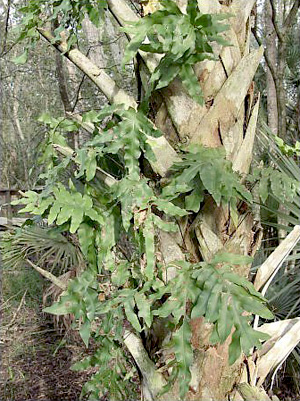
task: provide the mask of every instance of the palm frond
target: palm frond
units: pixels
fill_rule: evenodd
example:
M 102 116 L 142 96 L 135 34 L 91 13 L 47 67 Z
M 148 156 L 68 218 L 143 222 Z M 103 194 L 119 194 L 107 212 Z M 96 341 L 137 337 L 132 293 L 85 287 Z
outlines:
M 261 205 L 262 209 L 268 213 L 263 213 L 263 219 L 262 223 L 268 225 L 272 225 L 277 228 L 281 228 L 289 232 L 291 231 L 292 227 L 300 222 L 300 185 L 292 202 L 285 201 L 271 194 L 267 205 Z M 283 154 L 277 144 L 275 143 L 273 134 L 268 127 L 264 124 L 259 132 L 258 139 L 261 148 L 267 155 L 269 163 L 275 168 L 280 171 L 283 172 L 293 179 L 299 182 L 300 172 L 300 168 L 296 161 L 293 157 L 289 157 Z M 273 217 L 280 217 L 280 227 L 277 222 Z M 279 211 L 278 209 L 278 205 L 283 205 L 284 209 Z
M 83 257 L 78 247 L 74 244 L 56 228 L 41 227 L 35 225 L 19 228 L 12 228 L 3 235 L 1 245 L 2 260 L 4 268 L 15 268 L 25 263 L 26 259 L 33 259 L 38 265 L 45 266 L 52 272 L 54 270 L 60 274 L 75 267 L 80 268 L 83 263 Z

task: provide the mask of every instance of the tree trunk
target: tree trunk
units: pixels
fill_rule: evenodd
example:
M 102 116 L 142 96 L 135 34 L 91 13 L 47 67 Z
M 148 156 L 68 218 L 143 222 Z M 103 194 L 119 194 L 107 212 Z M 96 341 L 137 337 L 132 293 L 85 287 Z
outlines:
M 218 61 L 205 61 L 195 66 L 195 71 L 206 102 L 202 107 L 188 96 L 179 79 L 175 79 L 169 86 L 161 92 L 161 98 L 157 103 L 155 122 L 163 132 L 169 133 L 164 137 L 151 139 L 150 145 L 158 160 L 152 166 L 155 171 L 163 177 L 178 155 L 170 144 L 200 144 L 210 147 L 223 147 L 235 170 L 245 175 L 249 172 L 255 135 L 259 104 L 259 94 L 255 89 L 253 78 L 263 54 L 262 47 L 250 51 L 251 12 L 256 0 L 234 0 L 226 2 L 215 0 L 198 0 L 201 13 L 231 13 L 235 16 L 230 19 L 230 29 L 223 34 L 232 45 L 226 47 L 214 46 Z M 238 224 L 233 224 L 228 206 L 217 206 L 209 196 L 195 220 L 190 225 L 185 219 L 180 223 L 181 231 L 174 235 L 166 233 L 160 235 L 159 251 L 165 261 L 184 259 L 183 249 L 190 253 L 195 261 L 210 260 L 218 250 L 243 255 L 254 255 L 260 244 L 261 231 L 251 212 L 246 205 L 239 211 Z M 241 399 L 234 390 L 237 383 L 248 381 L 245 375 L 241 376 L 244 366 L 242 358 L 230 367 L 228 361 L 228 347 L 230 338 L 222 345 L 212 346 L 209 342 L 211 327 L 202 317 L 191 321 L 192 336 L 191 340 L 194 352 L 194 361 L 192 367 L 192 378 L 186 400 L 208 401 Z M 159 396 L 159 391 L 165 383 L 162 375 L 155 370 L 154 364 L 147 355 L 139 338 L 130 332 L 126 337 L 125 343 L 142 372 L 147 372 L 143 376 L 144 400 L 179 400 L 177 382 L 166 395 Z M 65 43 L 54 43 L 55 47 L 62 52 L 96 84 L 112 103 L 128 105 L 136 109 L 137 105 L 135 99 L 117 87 L 108 75 L 76 49 L 68 51 Z M 123 0 L 107 0 L 108 7 L 116 19 L 121 24 L 138 18 Z M 157 59 L 142 52 L 140 54 L 151 72 L 154 69 Z M 236 270 L 239 275 L 247 277 L 249 273 L 249 265 L 245 265 Z M 249 387 L 241 389 L 242 399 L 249 400 Z M 41 33 L 50 43 L 52 39 L 50 34 L 40 28 Z M 184 2 L 180 0 L 180 6 L 184 7 Z
M 286 94 L 284 86 L 285 72 L 285 62 L 287 46 L 286 39 L 281 43 L 279 43 L 278 50 L 278 63 L 276 83 L 277 91 L 278 115 L 278 133 L 281 138 L 285 140 L 287 139 L 287 123 L 286 118 L 287 120 L 286 105 Z
M 267 108 L 268 126 L 276 136 L 278 132 L 278 119 L 277 102 L 275 82 L 269 67 L 267 65 L 267 79 L 266 83 L 267 97 Z M 272 11 L 271 6 L 269 0 L 265 1 L 265 28 L 266 30 L 265 35 L 266 37 L 265 42 L 269 57 L 269 62 L 271 62 L 273 66 L 274 70 L 276 70 L 277 62 L 277 54 L 276 37 L 276 33 L 272 21 Z
M 250 167 L 259 103 L 259 97 L 252 80 L 263 53 L 262 48 L 249 52 L 251 11 L 255 1 L 241 0 L 232 1 L 230 6 L 221 5 L 218 0 L 198 1 L 199 8 L 203 13 L 232 12 L 236 17 L 231 19 L 231 29 L 224 34 L 233 46 L 223 48 L 216 46 L 218 61 L 205 61 L 194 66 L 205 97 L 205 105 L 201 106 L 190 99 L 177 78 L 163 92 L 163 103 L 157 111 L 157 115 L 164 114 L 165 118 L 155 120 L 163 132 L 170 132 L 170 122 L 181 143 L 196 143 L 211 147 L 224 146 L 228 160 L 232 161 L 234 169 L 243 174 L 247 173 Z M 176 239 L 168 234 L 162 241 L 160 250 L 165 258 L 172 260 L 178 259 L 178 250 L 186 247 L 194 255 L 195 238 L 197 247 L 203 260 L 210 259 L 220 249 L 243 255 L 253 255 L 260 243 L 260 230 L 254 222 L 250 210 L 245 210 L 239 217 L 239 223 L 236 229 L 231 226 L 228 208 L 218 207 L 209 198 L 192 225 L 186 225 L 183 234 L 184 241 Z M 210 325 L 201 318 L 191 321 L 194 358 L 190 391 L 185 399 L 190 400 L 226 400 L 240 378 L 241 360 L 229 367 L 228 360 L 228 343 L 214 347 L 209 344 Z M 122 20 L 121 16 L 113 9 L 114 1 L 108 1 L 109 4 L 117 19 Z M 249 265 L 237 273 L 247 276 L 249 272 Z M 166 399 L 176 399 L 176 386 Z M 170 248 L 175 253 L 170 256 Z M 172 135 L 173 143 L 177 136 Z

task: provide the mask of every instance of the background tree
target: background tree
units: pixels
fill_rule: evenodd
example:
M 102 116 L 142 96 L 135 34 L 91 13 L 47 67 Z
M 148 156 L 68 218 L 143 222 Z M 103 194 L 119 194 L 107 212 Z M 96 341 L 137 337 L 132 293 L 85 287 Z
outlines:
M 287 112 L 291 116 L 290 110 L 295 108 L 295 95 L 291 96 L 290 83 L 290 65 L 294 62 L 292 70 L 295 72 L 299 70 L 295 63 L 295 52 L 298 34 L 298 29 L 297 18 L 300 5 L 299 1 L 273 0 L 268 0 L 263 2 L 265 11 L 265 24 L 260 25 L 263 31 L 263 35 L 259 36 L 257 30 L 252 30 L 259 44 L 263 43 L 262 36 L 265 36 L 265 58 L 267 69 L 267 101 L 268 123 L 273 132 L 282 138 L 288 140 L 290 133 L 288 128 L 288 123 Z

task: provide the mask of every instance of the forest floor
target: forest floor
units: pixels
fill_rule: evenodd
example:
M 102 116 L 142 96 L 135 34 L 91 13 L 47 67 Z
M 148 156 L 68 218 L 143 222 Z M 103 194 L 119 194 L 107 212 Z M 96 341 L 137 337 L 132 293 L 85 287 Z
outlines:
M 0 368 L 0 401 L 78 401 L 83 384 L 87 381 L 88 375 L 82 372 L 75 372 L 70 369 L 71 365 L 82 356 L 87 354 L 82 342 L 77 342 L 72 338 L 59 330 L 49 318 L 42 313 L 42 308 L 37 299 L 33 299 L 29 291 L 21 290 L 20 294 L 16 293 L 11 295 L 13 288 L 8 288 L 8 286 L 16 287 L 16 283 L 12 284 L 11 280 L 4 277 L 4 284 L 2 288 L 2 302 L 0 306 L 1 319 L 0 340 L 1 363 Z

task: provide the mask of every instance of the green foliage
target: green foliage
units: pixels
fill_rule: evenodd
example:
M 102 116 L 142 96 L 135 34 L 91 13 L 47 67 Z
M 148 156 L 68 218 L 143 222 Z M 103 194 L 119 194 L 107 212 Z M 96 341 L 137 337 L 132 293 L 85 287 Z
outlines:
M 109 313 L 101 319 L 101 330 L 104 335 L 95 335 L 95 339 L 99 347 L 93 356 L 87 357 L 73 365 L 72 369 L 76 371 L 81 371 L 91 367 L 97 368 L 97 372 L 92 377 L 84 386 L 82 392 L 82 397 L 89 395 L 88 400 L 94 400 L 98 399 L 102 396 L 109 394 L 111 399 L 133 399 L 136 394 L 134 392 L 134 384 L 132 378 L 134 369 L 128 363 L 120 345 L 121 339 L 120 332 L 114 330 L 118 330 L 116 323 L 113 319 L 113 315 Z M 109 366 L 114 366 L 116 369 L 109 369 Z
M 193 277 L 197 278 L 197 283 L 201 287 L 202 291 L 196 302 L 192 311 L 192 317 L 205 316 L 208 321 L 215 324 L 211 339 L 212 344 L 225 342 L 234 327 L 235 329 L 229 349 L 229 360 L 230 364 L 234 363 L 241 353 L 249 354 L 253 346 L 260 348 L 260 341 L 269 338 L 264 334 L 253 330 L 249 324 L 250 317 L 242 312 L 246 311 L 252 314 L 256 314 L 266 319 L 272 319 L 273 315 L 264 304 L 266 300 L 256 291 L 251 283 L 244 278 L 232 272 L 231 266 L 235 264 L 242 264 L 249 263 L 249 258 L 244 257 L 244 261 L 241 257 L 236 258 L 235 255 L 226 255 L 219 254 L 203 269 L 194 273 Z M 222 264 L 222 269 L 218 268 L 218 264 Z
M 262 203 L 265 203 L 269 195 L 269 194 L 273 194 L 276 198 L 280 199 L 280 203 L 290 202 L 294 199 L 297 194 L 300 188 L 299 180 L 294 179 L 294 178 L 282 171 L 277 170 L 271 167 L 265 168 L 256 168 L 253 172 L 252 176 L 249 176 L 250 181 L 254 182 L 258 182 L 259 194 Z
M 211 195 L 218 206 L 222 203 L 223 205 L 228 204 L 230 207 L 232 217 L 235 224 L 237 224 L 237 215 L 236 204 L 239 199 L 252 203 L 252 196 L 241 183 L 239 175 L 232 170 L 232 164 L 225 159 L 225 151 L 221 148 L 208 148 L 194 145 L 189 147 L 188 151 L 182 155 L 182 160 L 173 166 L 174 174 L 169 184 L 163 190 L 163 195 L 168 198 L 174 198 L 186 193 L 185 200 L 185 208 L 194 212 L 198 212 L 206 192 Z
M 75 367 L 97 366 L 99 370 L 82 391 L 90 393 L 90 398 L 107 391 L 119 398 L 126 397 L 126 385 L 130 387 L 130 383 L 124 379 L 126 360 L 123 348 L 122 330 L 125 323 L 134 331 L 141 332 L 150 328 L 157 319 L 168 319 L 174 329 L 169 346 L 174 350 L 174 359 L 167 362 L 173 367 L 171 380 L 179 380 L 181 397 L 188 391 L 193 352 L 191 342 L 190 319 L 201 316 L 214 325 L 211 343 L 223 343 L 234 329 L 230 350 L 230 363 L 234 362 L 242 352 L 248 353 L 253 346 L 260 347 L 260 341 L 266 338 L 263 334 L 255 331 L 250 326 L 251 314 L 257 314 L 267 319 L 273 318 L 265 305 L 265 301 L 247 280 L 233 273 L 231 266 L 250 263 L 248 257 L 222 253 L 209 263 L 173 262 L 177 275 L 170 281 L 164 281 L 164 267 L 160 264 L 157 249 L 158 230 L 177 231 L 176 219 L 187 215 L 189 210 L 197 212 L 204 197 L 210 195 L 218 205 L 228 203 L 234 212 L 238 198 L 251 203 L 251 195 L 240 182 L 239 176 L 232 171 L 231 163 L 226 161 L 222 150 L 194 146 L 182 153 L 182 160 L 174 165 L 168 184 L 162 189 L 141 174 L 140 159 L 141 155 L 148 160 L 156 160 L 146 140 L 152 137 L 161 135 L 141 113 L 131 109 L 125 110 L 120 107 L 108 107 L 99 112 L 91 111 L 83 116 L 84 122 L 92 122 L 95 126 L 94 137 L 76 152 L 70 151 L 58 130 L 61 124 L 75 128 L 66 121 L 45 115 L 40 119 L 49 125 L 51 134 L 51 144 L 55 151 L 58 145 L 54 141 L 59 139 L 63 152 L 59 158 L 57 154 L 48 152 L 54 166 L 45 176 L 49 183 L 41 193 L 26 192 L 23 199 L 16 202 L 25 204 L 23 211 L 46 218 L 48 223 L 77 236 L 81 252 L 88 267 L 80 276 L 72 280 L 58 302 L 44 310 L 58 315 L 71 313 L 78 324 L 78 332 L 87 347 L 92 337 L 99 345 L 98 355 Z M 67 185 L 55 181 L 52 171 L 64 165 L 73 166 L 71 179 Z M 97 175 L 98 170 L 114 178 L 111 184 L 105 185 Z M 103 119 L 110 117 L 110 121 L 100 134 L 100 125 Z M 185 193 L 185 209 L 179 206 L 178 197 Z M 107 324 L 108 332 L 102 329 Z M 123 369 L 118 365 L 122 361 Z
M 44 310 L 55 315 L 72 314 L 83 342 L 88 347 L 92 340 L 98 348 L 95 354 L 73 365 L 76 370 L 96 367 L 97 371 L 83 389 L 83 396 L 88 395 L 90 400 L 106 397 L 110 399 L 131 399 L 130 361 L 124 350 L 123 328 L 127 327 L 138 333 L 147 332 L 159 319 L 167 319 L 173 330 L 168 345 L 172 351 L 173 359 L 165 362 L 173 369 L 170 381 L 178 380 L 180 393 L 182 399 L 189 388 L 193 358 L 190 320 L 202 316 L 212 325 L 211 344 L 222 343 L 233 333 L 229 351 L 229 362 L 234 363 L 244 351 L 247 355 L 254 346 L 259 348 L 266 335 L 251 329 L 251 315 L 256 314 L 266 319 L 273 319 L 265 304 L 265 300 L 246 279 L 233 272 L 235 266 L 250 264 L 249 257 L 220 253 L 210 262 L 192 263 L 188 254 L 185 261 L 175 261 L 169 266 L 165 266 L 157 245 L 161 231 L 180 232 L 177 219 L 199 211 L 204 197 L 211 196 L 217 205 L 229 206 L 236 227 L 238 222 L 237 204 L 239 200 L 251 203 L 252 197 L 226 159 L 224 150 L 192 146 L 181 153 L 181 160 L 172 167 L 167 184 L 155 176 L 151 179 L 143 175 L 142 163 L 156 161 L 149 143 L 150 139 L 162 135 L 142 112 L 117 106 L 111 106 L 99 111 L 92 110 L 83 115 L 83 122 L 94 123 L 95 129 L 92 138 L 79 149 L 69 149 L 65 134 L 78 130 L 78 124 L 64 118 L 54 118 L 44 113 L 38 120 L 49 127 L 43 158 L 45 172 L 41 178 L 47 183 L 41 194 L 28 190 L 16 204 L 26 204 L 22 211 L 45 218 L 51 227 L 48 233 L 58 232 L 56 239 L 66 254 L 74 250 L 67 237 L 75 240 L 87 267 L 79 276 L 69 281 L 67 290 L 62 293 L 59 301 Z M 173 1 L 161 0 L 164 8 L 123 29 L 133 37 L 125 52 L 124 64 L 140 50 L 164 55 L 150 78 L 149 92 L 165 87 L 178 75 L 188 92 L 198 103 L 203 104 L 203 97 L 193 70 L 194 63 L 207 59 L 214 59 L 211 42 L 228 45 L 221 34 L 228 28 L 219 21 L 229 16 L 200 14 L 196 0 L 188 0 L 187 14 L 183 14 Z M 76 26 L 87 12 L 95 24 L 105 4 L 98 1 L 96 10 L 91 1 L 72 1 L 64 0 L 44 2 L 31 0 L 23 10 L 25 14 L 21 37 L 36 42 L 36 28 L 46 21 L 59 20 L 59 26 L 55 31 L 55 40 L 59 40 L 61 31 L 66 28 L 69 33 L 69 48 L 75 41 Z M 267 169 L 254 176 L 253 180 L 260 179 L 277 194 L 284 188 L 286 198 L 292 195 L 293 183 L 284 181 L 277 173 Z M 175 276 L 168 281 L 165 274 L 168 267 L 176 270 Z M 69 172 L 69 181 L 60 178 L 63 171 Z M 27 51 L 14 62 L 24 63 Z M 52 11 L 40 18 L 43 7 Z M 25 258 L 29 255 L 26 249 L 20 257 Z M 42 248 L 32 246 L 37 254 Z
M 174 350 L 177 363 L 176 369 L 177 371 L 176 373 L 179 380 L 180 386 L 180 396 L 182 399 L 188 390 L 191 377 L 190 367 L 193 361 L 193 352 L 190 341 L 191 341 L 191 334 L 192 336 L 189 320 L 185 318 L 181 326 L 175 333 L 173 337 Z
M 91 122 L 96 124 L 101 121 L 106 117 L 112 115 L 116 118 L 118 122 L 109 124 L 101 134 L 95 136 L 93 140 L 87 143 L 86 146 L 92 146 L 97 151 L 99 155 L 104 154 L 120 154 L 122 157 L 121 161 L 127 172 L 127 178 L 134 180 L 139 180 L 139 158 L 142 152 L 149 161 L 156 159 L 147 141 L 148 137 L 158 137 L 163 134 L 151 124 L 145 115 L 130 108 L 126 110 L 121 106 L 105 107 L 101 112 L 90 111 L 83 116 L 83 122 Z
M 44 26 L 48 22 L 56 21 L 58 25 L 54 31 L 54 41 L 60 41 L 62 31 L 68 32 L 67 44 L 68 42 L 68 49 L 77 42 L 77 31 L 86 14 L 95 26 L 99 27 L 105 9 L 107 5 L 105 0 L 80 0 L 76 1 L 66 0 L 29 0 L 25 6 L 20 7 L 18 11 L 22 14 L 22 21 L 16 28 L 19 34 L 18 41 L 22 41 L 26 40 L 27 43 L 25 52 L 21 55 L 12 60 L 17 64 L 22 64 L 26 63 L 29 50 L 35 47 L 36 43 L 39 39 L 39 33 L 37 28 Z
M 134 57 L 139 50 L 146 52 L 164 54 L 150 78 L 149 87 L 147 98 L 153 90 L 157 90 L 166 87 L 176 76 L 180 77 L 185 88 L 191 97 L 200 104 L 203 105 L 203 95 L 193 70 L 193 65 L 198 62 L 208 59 L 215 59 L 211 45 L 212 42 L 216 42 L 222 45 L 230 45 L 220 34 L 228 29 L 228 25 L 221 24 L 221 21 L 230 17 L 230 15 L 218 14 L 213 15 L 205 14 L 201 15 L 198 9 L 198 5 L 197 0 L 188 0 L 187 14 L 182 13 L 174 2 L 166 0 L 161 0 L 162 9 L 148 15 L 136 22 L 132 22 L 122 29 L 132 37 L 125 51 L 123 64 L 125 64 Z
M 300 142 L 298 141 L 297 140 L 294 146 L 291 146 L 284 142 L 283 139 L 277 136 L 274 136 L 275 142 L 279 148 L 282 153 L 283 154 L 291 157 L 295 155 L 296 156 L 300 156 Z
M 123 262 L 123 268 L 115 270 L 114 283 L 119 275 L 118 284 L 124 281 L 123 269 L 127 266 L 126 288 L 110 287 L 109 291 L 99 292 L 98 288 L 106 288 L 105 283 L 98 283 L 97 276 L 90 270 L 85 271 L 80 277 L 73 280 L 70 284 L 67 291 L 56 304 L 44 310 L 56 314 L 72 313 L 83 322 L 79 333 L 87 345 L 90 335 L 99 332 L 93 326 L 93 321 L 108 319 L 108 315 L 116 325 L 116 319 L 127 319 L 134 331 L 141 332 L 146 327 L 151 327 L 154 317 L 167 318 L 178 328 L 174 332 L 169 346 L 174 349 L 175 358 L 175 366 L 172 379 L 179 378 L 181 397 L 187 392 L 191 376 L 190 369 L 193 359 L 193 350 L 190 342 L 191 332 L 189 323 L 190 319 L 202 316 L 209 322 L 215 324 L 211 339 L 212 344 L 225 342 L 234 327 L 234 332 L 230 346 L 230 363 L 234 363 L 239 357 L 242 351 L 248 354 L 253 346 L 260 347 L 261 341 L 269 338 L 264 334 L 253 330 L 250 325 L 251 314 L 257 314 L 266 319 L 272 319 L 273 315 L 264 304 L 265 300 L 254 288 L 250 282 L 232 272 L 232 265 L 248 264 L 252 258 L 231 254 L 219 254 L 209 263 L 193 264 L 181 261 L 172 264 L 177 268 L 177 274 L 170 282 L 164 283 L 157 276 L 154 282 L 144 278 L 143 283 L 135 284 L 132 264 Z M 168 361 L 173 367 L 174 361 Z M 244 315 L 244 310 L 250 314 Z M 118 341 L 123 342 L 121 336 Z
M 49 210 L 48 219 L 48 224 L 52 224 L 55 220 L 58 227 L 70 220 L 70 233 L 75 233 L 84 219 L 88 217 L 96 223 L 103 224 L 104 220 L 99 209 L 93 207 L 93 202 L 91 197 L 86 194 L 82 194 L 76 191 L 70 192 L 61 184 L 59 183 L 52 190 L 52 195 L 48 194 L 47 198 L 44 194 L 40 195 L 32 191 L 28 191 L 24 193 L 24 198 L 13 202 L 15 204 L 25 203 L 27 205 L 19 212 L 28 212 L 37 215 L 42 215 Z

